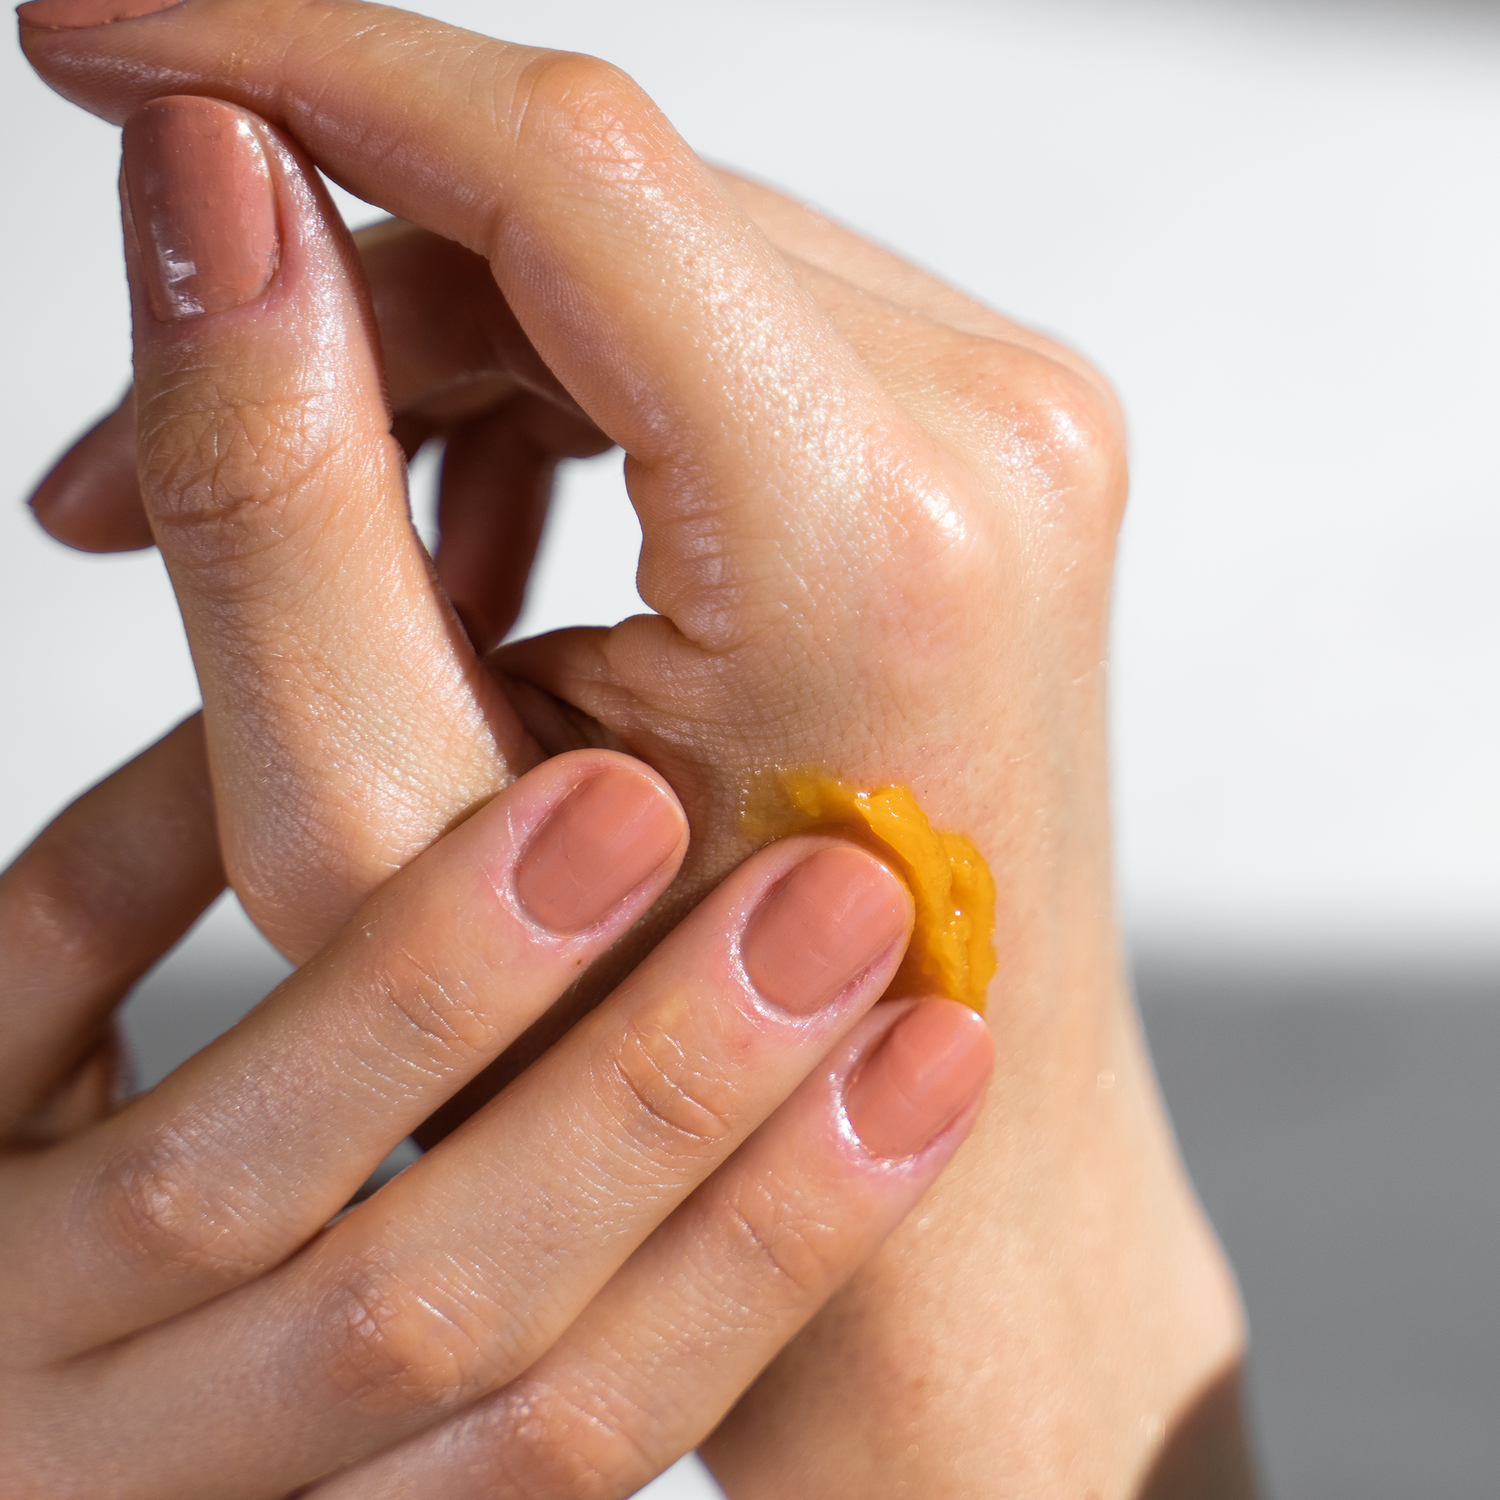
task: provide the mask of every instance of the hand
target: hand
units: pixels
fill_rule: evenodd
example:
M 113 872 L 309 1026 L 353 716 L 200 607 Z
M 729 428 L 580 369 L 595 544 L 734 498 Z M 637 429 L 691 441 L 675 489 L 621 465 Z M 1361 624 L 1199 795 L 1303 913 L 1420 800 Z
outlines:
M 489 67 L 528 129 L 502 133 L 446 106 L 419 140 L 390 142 L 383 169 L 330 159 L 313 121 L 299 135 L 331 169 L 387 196 L 490 253 L 506 295 L 474 305 L 472 269 L 434 290 L 430 235 L 383 259 L 392 279 L 375 294 L 387 306 L 424 288 L 409 325 L 442 299 L 451 336 L 395 363 L 427 366 L 421 390 L 404 389 L 408 420 L 475 378 L 553 394 L 509 401 L 493 419 L 534 462 L 484 465 L 508 490 L 483 508 L 507 518 L 559 454 L 619 439 L 647 533 L 641 585 L 660 615 L 504 654 L 495 665 L 529 687 L 506 701 L 468 659 L 407 522 L 404 483 L 356 289 L 337 286 L 344 247 L 319 230 L 314 203 L 289 180 L 278 209 L 294 232 L 266 316 L 171 324 L 145 319 L 139 358 L 158 396 L 142 415 L 148 495 L 204 674 L 216 776 L 253 807 L 226 810 L 230 876 L 259 921 L 294 956 L 511 769 L 582 736 L 629 745 L 669 767 L 695 821 L 695 862 L 717 874 L 748 847 L 734 817 L 748 780 L 768 764 L 814 759 L 860 780 L 914 781 L 941 824 L 970 825 L 995 792 L 990 753 L 964 776 L 932 748 L 1006 736 L 992 693 L 974 671 L 1003 644 L 1017 680 L 1036 675 L 1020 642 L 974 602 L 1025 595 L 1051 581 L 1102 598 L 1123 477 L 1112 403 L 1077 360 L 1038 344 L 822 225 L 843 278 L 778 252 L 627 83 L 595 63 L 493 45 L 471 65 Z M 230 49 L 245 92 L 263 72 L 290 101 L 316 84 L 279 52 L 269 10 L 196 7 L 215 29 L 200 44 Z M 370 150 L 389 110 L 409 124 L 437 86 L 429 73 L 395 74 L 373 55 L 340 57 L 338 92 L 357 113 Z M 597 108 L 642 138 L 672 215 L 598 178 L 577 111 Z M 1069 644 L 1074 691 L 1047 677 L 1006 718 L 1097 711 L 1100 622 Z M 476 39 L 406 18 L 384 46 L 433 46 L 427 69 L 467 60 Z M 184 362 L 208 355 L 245 373 L 243 390 L 184 386 Z M 76 33 L 27 34 L 54 78 L 78 62 Z M 199 417 L 243 415 L 254 404 L 273 423 L 262 433 L 204 432 Z M 745 184 L 738 190 L 807 241 L 821 229 Z M 1007 545 L 1022 528 L 1062 530 L 1058 558 Z M 546 425 L 576 400 L 594 422 L 559 442 Z M 285 803 L 296 799 L 310 831 L 288 848 Z M 403 150 L 444 163 L 414 175 L 389 164 Z M 342 336 L 305 348 L 313 316 L 336 323 Z M 118 113 L 154 88 L 138 76 L 128 98 L 93 102 Z M 1008 383 L 1006 413 L 973 375 Z M 921 304 L 923 316 L 897 313 L 881 292 Z M 546 362 L 515 345 L 516 318 Z M 238 744 L 220 744 L 215 724 L 235 725 Z M 339 25 L 366 27 L 366 12 L 353 6 Z M 279 608 L 236 609 L 245 592 Z M 471 619 L 485 601 L 459 590 Z M 289 275 L 298 253 L 318 262 Z M 1021 447 L 1032 471 L 1014 476 Z
M 231 877 L 264 928 L 292 953 L 307 952 L 362 896 L 520 767 L 570 744 L 620 744 L 658 766 L 684 798 L 694 850 L 648 936 L 745 851 L 737 808 L 752 776 L 770 764 L 822 764 L 863 785 L 912 784 L 937 823 L 975 836 L 997 874 L 1000 974 L 990 991 L 1005 1067 L 976 1137 L 932 1200 L 760 1382 L 714 1437 L 709 1460 L 736 1493 L 895 1493 L 1130 1491 L 1205 1433 L 1226 1494 L 1245 1480 L 1229 1389 L 1243 1339 L 1235 1290 L 1177 1164 L 1123 984 L 1110 887 L 1104 739 L 1104 667 L 1109 575 L 1125 476 L 1117 415 L 1103 383 L 1078 361 L 772 194 L 711 175 L 628 81 L 602 64 L 497 43 L 356 4 L 190 4 L 115 27 L 23 31 L 29 55 L 50 82 L 116 120 L 159 93 L 198 89 L 259 111 L 359 194 L 488 259 L 505 306 L 567 397 L 534 378 L 461 442 L 452 511 L 520 536 L 549 463 L 591 437 L 569 406 L 627 451 L 627 479 L 646 534 L 639 586 L 659 615 L 502 649 L 480 671 L 406 523 L 404 493 L 352 265 L 283 144 L 255 135 L 281 241 L 275 271 L 208 315 L 175 320 L 165 282 L 153 311 L 136 269 L 139 434 L 146 506 L 181 599 L 204 684 Z M 458 335 L 423 348 L 429 380 L 402 395 L 409 415 L 497 367 L 471 330 L 495 325 L 497 300 L 438 321 Z M 447 571 L 484 639 L 502 619 L 454 563 Z M 486 509 L 477 486 L 462 453 L 511 454 Z M 379 307 L 416 307 L 436 294 L 401 277 L 375 291 Z
M 110 1112 L 108 1050 L 92 1048 L 122 991 L 197 914 L 221 880 L 200 726 L 192 720 L 66 811 L 0 880 L 0 1196 L 4 1196 L 0 1451 L 8 1495 L 229 1496 L 420 1494 L 526 1496 L 627 1495 L 706 1434 L 746 1383 L 921 1193 L 973 1120 L 992 1045 L 978 1017 L 949 1000 L 869 1010 L 900 960 L 911 911 L 902 884 L 867 852 L 827 839 L 792 840 L 755 857 L 726 881 L 585 1023 L 460 1131 L 357 1208 L 327 1224 L 401 1136 L 512 1040 L 670 881 L 686 844 L 681 810 L 660 781 L 626 758 L 596 751 L 563 756 L 522 778 L 377 893 L 332 941 L 239 1025 L 148 1093 Z

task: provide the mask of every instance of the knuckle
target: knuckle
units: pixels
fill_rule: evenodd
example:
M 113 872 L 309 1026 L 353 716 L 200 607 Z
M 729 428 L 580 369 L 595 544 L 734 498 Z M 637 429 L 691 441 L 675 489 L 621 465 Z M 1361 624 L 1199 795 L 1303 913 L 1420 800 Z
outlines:
M 631 76 L 613 64 L 586 54 L 550 51 L 531 61 L 524 71 L 512 105 L 512 131 L 518 145 L 555 155 L 560 148 L 574 168 L 601 182 L 631 183 L 647 175 L 671 133 L 654 104 Z
M 1102 502 L 1108 507 L 1116 495 L 1123 495 L 1122 479 L 1125 465 L 1125 446 L 1123 430 L 1112 398 L 1075 370 L 1051 360 L 1035 371 L 1027 405 L 1026 431 L 1045 468 L 1051 473 L 1059 490 L 1066 490 L 1075 503 L 1091 509 Z
M 793 1205 L 772 1181 L 756 1180 L 742 1186 L 727 1202 L 730 1238 L 741 1260 L 751 1269 L 746 1281 L 763 1288 L 766 1282 L 790 1290 L 799 1301 L 822 1302 L 853 1267 L 840 1263 L 841 1235 L 831 1224 Z
M 64 836 L 45 838 L 31 848 L 6 879 L 6 897 L 0 919 L 7 969 L 45 973 L 54 982 L 65 977 L 83 984 L 118 967 L 121 941 L 131 936 L 128 905 L 114 869 L 88 842 Z
M 697 1157 L 710 1152 L 732 1136 L 736 1127 L 731 1085 L 721 1076 L 717 1076 L 683 1046 L 670 1026 L 653 1024 L 654 1018 L 629 1022 L 613 1058 L 613 1070 L 624 1090 L 626 1114 L 633 1134 L 652 1150 L 677 1151 Z
M 1043 498 L 1065 501 L 1071 512 L 1113 528 L 1118 524 L 1125 491 L 1126 445 L 1120 407 L 1105 379 L 1066 351 L 1022 347 L 975 335 L 957 335 L 945 358 L 947 385 L 961 394 L 977 421 L 979 445 L 990 469 L 1009 487 L 1017 484 Z
M 265 1271 L 275 1258 L 271 1246 L 272 1229 L 262 1203 L 240 1191 L 227 1197 L 223 1185 L 226 1173 L 214 1169 L 204 1158 L 218 1153 L 204 1150 L 201 1137 L 214 1133 L 211 1124 L 188 1125 L 179 1120 L 129 1145 L 110 1160 L 95 1189 L 93 1207 L 105 1240 L 129 1263 L 149 1262 L 158 1272 L 213 1285 L 234 1286 Z M 217 1199 L 204 1190 L 209 1181 L 220 1184 Z
M 274 395 L 239 388 L 225 368 L 186 369 L 141 401 L 139 459 L 141 484 L 156 524 L 176 535 L 207 531 L 214 540 L 214 557 L 257 551 L 291 532 L 296 498 L 318 489 L 331 469 L 339 465 L 352 438 L 341 431 L 330 407 L 330 392 L 311 387 L 280 390 Z
M 405 944 L 393 943 L 382 963 L 376 985 L 378 1001 L 408 1034 L 391 1049 L 403 1058 L 448 1068 L 457 1063 L 488 1057 L 494 1049 L 495 1028 L 476 992 L 460 974 L 446 973 Z
M 325 1297 L 315 1324 L 323 1347 L 322 1363 L 336 1389 L 348 1398 L 374 1411 L 446 1410 L 468 1403 L 490 1383 L 495 1359 L 484 1338 L 440 1306 L 438 1296 L 425 1294 L 384 1255 L 376 1251 L 345 1267 Z M 451 1299 L 447 1305 L 461 1306 L 461 1299 Z
M 514 1382 L 497 1399 L 490 1426 L 490 1445 L 504 1469 L 505 1493 L 537 1500 L 601 1500 L 624 1493 L 650 1479 L 661 1467 L 631 1431 L 644 1420 L 638 1409 L 618 1410 L 624 1404 L 612 1392 L 592 1393 L 587 1405 L 543 1380 L 530 1378 Z

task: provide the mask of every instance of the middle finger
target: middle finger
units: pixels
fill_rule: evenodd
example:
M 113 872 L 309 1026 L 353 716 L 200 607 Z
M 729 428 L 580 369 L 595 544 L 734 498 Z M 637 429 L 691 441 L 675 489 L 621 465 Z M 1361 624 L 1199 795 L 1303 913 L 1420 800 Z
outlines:
M 830 839 L 796 839 L 763 851 L 739 869 L 591 1016 L 480 1114 L 276 1274 L 104 1356 L 77 1372 L 97 1391 L 134 1395 L 133 1429 L 158 1452 L 182 1444 L 181 1475 L 153 1477 L 153 1500 L 202 1493 L 204 1453 L 212 1453 L 215 1475 L 244 1473 L 216 1494 L 275 1494 L 392 1443 L 519 1374 L 556 1340 L 652 1230 L 786 1098 L 825 1052 L 877 999 L 899 963 L 910 921 L 910 900 L 899 880 L 867 852 Z M 275 1423 L 277 1453 L 242 1453 L 244 1437 Z M 186 1397 L 164 1372 L 198 1369 L 208 1360 Z M 243 1351 L 228 1370 L 213 1351 Z
M 601 751 L 557 757 L 521 780 L 374 897 L 336 939 L 236 1027 L 98 1130 L 14 1167 L 0 1259 L 17 1271 L 9 1284 L 50 1314 L 33 1316 L 41 1357 L 61 1357 L 133 1331 L 248 1281 L 285 1259 L 347 1201 L 374 1166 L 431 1111 L 513 1041 L 659 895 L 677 868 L 686 842 L 682 814 L 662 782 L 636 763 Z

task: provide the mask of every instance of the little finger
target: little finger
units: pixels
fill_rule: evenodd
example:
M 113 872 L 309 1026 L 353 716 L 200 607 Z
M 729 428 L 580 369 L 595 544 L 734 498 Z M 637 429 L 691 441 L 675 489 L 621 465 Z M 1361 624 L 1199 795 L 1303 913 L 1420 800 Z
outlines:
M 597 1500 L 628 1496 L 707 1436 L 743 1391 L 912 1208 L 963 1140 L 975 1117 L 994 1053 L 991 1037 L 979 1015 L 953 1001 L 925 1001 L 878 1006 L 755 1134 L 633 1255 L 576 1322 L 524 1376 L 452 1419 L 316 1487 L 317 1500 L 422 1500 L 567 1500 L 586 1491 Z
M 136 424 L 133 386 L 119 404 L 71 444 L 38 484 L 27 501 L 40 525 L 55 539 L 77 550 L 105 553 L 138 550 L 155 544 L 140 496 L 136 467 Z
M 382 888 L 331 943 L 237 1026 L 98 1129 L 39 1160 L 14 1187 L 0 1254 L 41 1312 L 30 1320 L 54 1359 L 122 1336 L 253 1279 L 287 1258 L 344 1205 L 378 1162 L 432 1110 L 497 1055 L 650 905 L 674 874 L 686 843 L 685 819 L 666 785 L 639 764 L 607 752 L 582 752 L 553 759 L 524 777 Z
M 828 839 L 797 839 L 764 850 L 731 875 L 604 1004 L 470 1122 L 338 1223 L 282 1270 L 90 1361 L 77 1372 L 97 1393 L 130 1395 L 139 1442 L 185 1455 L 179 1475 L 154 1474 L 153 1500 L 202 1493 L 207 1452 L 223 1497 L 283 1491 L 379 1450 L 517 1377 L 552 1345 L 652 1231 L 767 1118 L 881 993 L 899 963 L 911 919 L 910 899 L 897 877 L 865 851 Z M 275 1453 L 248 1442 L 274 1422 L 279 1435 Z M 238 1350 L 231 1368 L 214 1351 Z

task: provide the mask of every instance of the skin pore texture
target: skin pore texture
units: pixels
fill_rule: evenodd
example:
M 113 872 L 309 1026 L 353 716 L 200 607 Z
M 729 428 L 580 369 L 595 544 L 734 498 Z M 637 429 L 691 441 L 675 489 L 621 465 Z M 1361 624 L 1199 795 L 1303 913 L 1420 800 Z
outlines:
M 1235 1284 L 1179 1164 L 1128 994 L 1113 905 L 1105 736 L 1109 589 L 1127 474 L 1118 408 L 1089 365 L 786 197 L 701 163 L 631 80 L 598 60 L 499 43 L 394 11 L 337 0 L 192 0 L 159 14 L 89 29 L 59 29 L 57 8 L 23 17 L 22 42 L 41 75 L 64 95 L 119 123 L 162 96 L 209 95 L 235 107 L 215 138 L 233 157 L 249 223 L 267 222 L 250 189 L 264 181 L 279 241 L 265 288 L 211 314 L 180 316 L 171 298 L 216 290 L 161 280 L 126 145 L 138 389 L 38 490 L 42 524 L 82 546 L 157 541 L 177 591 L 203 687 L 208 760 L 228 878 L 263 931 L 300 962 L 388 881 L 528 769 L 569 750 L 623 750 L 653 766 L 680 799 L 693 837 L 678 874 L 641 918 L 493 1068 L 434 1117 L 433 1136 L 454 1125 L 595 1002 L 759 841 L 741 822 L 744 791 L 767 766 L 824 766 L 852 788 L 908 788 L 935 829 L 962 831 L 993 875 L 995 973 L 985 996 L 997 1070 L 969 1138 L 923 1203 L 728 1409 L 701 1451 L 732 1496 L 1240 1496 L 1252 1493 L 1236 1395 L 1244 1332 Z M 644 534 L 638 586 L 655 614 L 494 648 L 515 616 L 555 464 L 617 443 Z M 434 436 L 448 441 L 435 568 L 411 531 L 401 453 Z M 300 154 L 401 221 L 349 242 L 303 164 Z
M 949 1000 L 874 1006 L 899 961 L 912 914 L 905 889 L 865 851 L 827 838 L 785 840 L 743 864 L 591 1014 L 487 1109 L 367 1200 L 340 1213 L 372 1166 L 432 1107 L 506 1046 L 671 880 L 687 842 L 681 806 L 647 767 L 608 751 L 549 758 L 385 884 L 323 949 L 235 1027 L 150 1090 L 123 1104 L 111 1097 L 108 1017 L 124 991 L 222 886 L 203 724 L 196 716 L 68 808 L 0 877 L 0 1309 L 0 1450 L 7 1498 L 109 1495 L 116 1500 L 439 1494 L 457 1500 L 630 1493 L 708 1432 L 742 1389 L 921 1195 L 973 1122 L 994 1048 L 978 1016 Z

